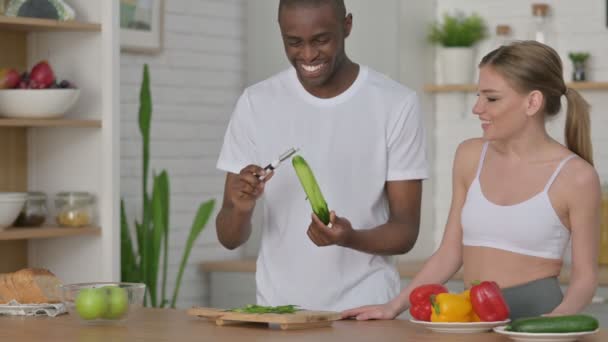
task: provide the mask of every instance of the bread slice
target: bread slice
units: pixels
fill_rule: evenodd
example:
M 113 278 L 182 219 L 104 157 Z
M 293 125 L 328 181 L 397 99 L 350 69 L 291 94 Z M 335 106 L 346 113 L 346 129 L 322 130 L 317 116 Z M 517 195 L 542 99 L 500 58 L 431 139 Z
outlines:
M 12 273 L 8 273 L 6 274 L 0 274 L 0 304 L 6 304 L 12 300 L 18 298 L 18 294 L 17 294 L 13 285 L 12 278 Z
M 61 301 L 61 295 L 59 286 L 61 285 L 61 281 L 52 273 L 45 269 L 31 268 L 27 268 L 18 271 L 10 275 L 13 287 L 17 295 L 17 301 L 22 304 L 56 303 Z
M 9 300 L 5 299 L 4 286 L 3 286 L 5 274 L 0 274 L 0 304 L 4 304 L 8 302 L 8 301 Z M 9 296 L 5 297 L 8 298 Z
M 23 304 L 56 303 L 61 301 L 61 295 L 59 286 L 61 282 L 55 275 L 46 269 L 26 268 L 13 273 L 0 274 L 0 304 L 5 304 L 13 300 Z

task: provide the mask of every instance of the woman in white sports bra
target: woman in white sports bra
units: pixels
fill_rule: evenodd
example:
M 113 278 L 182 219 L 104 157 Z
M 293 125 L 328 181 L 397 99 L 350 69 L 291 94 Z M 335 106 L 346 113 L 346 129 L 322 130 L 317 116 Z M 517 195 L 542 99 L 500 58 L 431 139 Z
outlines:
M 427 261 L 422 269 L 398 296 L 386 304 L 366 306 L 345 311 L 342 316 L 360 319 L 392 319 L 408 308 L 410 292 L 420 284 L 445 283 L 463 266 L 465 287 L 475 280 L 492 280 L 498 283 L 511 310 L 511 319 L 530 316 L 576 314 L 590 303 L 597 286 L 597 261 L 600 215 L 600 182 L 593 165 L 590 135 L 589 106 L 579 93 L 565 85 L 560 57 L 551 47 L 532 41 L 520 41 L 496 49 L 484 57 L 480 63 L 479 92 L 473 113 L 479 117 L 483 131 L 483 137 L 462 142 L 456 152 L 453 170 L 453 194 L 450 212 L 440 247 Z M 567 100 L 566 147 L 549 137 L 544 121 L 560 111 L 562 96 Z M 562 294 L 557 278 L 561 270 L 564 251 L 570 239 L 572 243 L 572 258 L 570 282 L 566 293 Z

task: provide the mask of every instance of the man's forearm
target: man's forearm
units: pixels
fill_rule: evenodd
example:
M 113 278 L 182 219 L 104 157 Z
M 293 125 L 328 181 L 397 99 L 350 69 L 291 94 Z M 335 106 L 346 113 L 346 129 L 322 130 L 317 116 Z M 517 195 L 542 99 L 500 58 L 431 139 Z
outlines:
M 389 222 L 371 229 L 355 230 L 343 246 L 371 254 L 384 255 L 392 255 L 403 254 L 412 249 L 417 239 L 419 229 L 418 224 L 396 223 Z
M 232 250 L 240 246 L 247 241 L 251 233 L 251 220 L 253 211 L 247 212 L 238 212 L 236 209 L 223 207 L 218 214 L 216 221 L 216 228 L 219 241 L 225 247 Z

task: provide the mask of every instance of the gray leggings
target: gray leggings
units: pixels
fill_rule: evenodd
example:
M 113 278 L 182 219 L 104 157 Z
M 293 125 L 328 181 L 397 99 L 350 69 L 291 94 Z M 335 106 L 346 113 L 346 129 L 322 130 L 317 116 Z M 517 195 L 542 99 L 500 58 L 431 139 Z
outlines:
M 563 296 L 557 277 L 551 277 L 533 281 L 528 283 L 508 288 L 502 289 L 503 295 L 510 309 L 510 316 L 511 320 L 524 317 L 530 317 L 539 316 L 550 312 L 561 303 Z

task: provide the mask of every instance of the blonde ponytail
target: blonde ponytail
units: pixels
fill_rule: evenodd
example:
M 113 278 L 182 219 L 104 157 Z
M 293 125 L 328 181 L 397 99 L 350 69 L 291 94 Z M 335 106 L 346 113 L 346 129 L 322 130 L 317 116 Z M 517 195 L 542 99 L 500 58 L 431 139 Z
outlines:
M 565 139 L 567 147 L 572 151 L 588 162 L 593 166 L 593 154 L 590 133 L 590 106 L 586 100 L 574 89 L 568 88 L 565 95 L 567 100 L 567 112 L 565 128 Z

